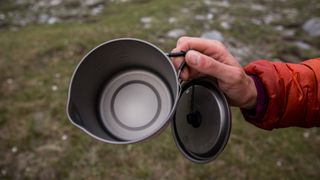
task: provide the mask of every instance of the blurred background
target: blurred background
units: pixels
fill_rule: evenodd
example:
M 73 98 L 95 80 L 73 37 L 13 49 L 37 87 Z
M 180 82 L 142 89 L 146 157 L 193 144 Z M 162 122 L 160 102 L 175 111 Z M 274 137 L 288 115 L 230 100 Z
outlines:
M 194 164 L 183 157 L 174 144 L 170 127 L 160 135 L 143 143 L 131 145 L 109 145 L 93 139 L 74 126 L 68 121 L 65 111 L 67 99 L 68 84 L 74 69 L 85 54 L 102 42 L 119 37 L 132 37 L 147 40 L 165 51 L 169 51 L 175 47 L 176 40 L 181 36 L 193 36 L 222 41 L 243 65 L 258 59 L 296 63 L 308 59 L 320 57 L 320 0 L 219 0 L 69 0 L 0 0 L 0 179 L 179 179 L 320 179 L 320 129 L 314 128 L 310 129 L 294 128 L 265 131 L 245 122 L 237 108 L 233 108 L 233 129 L 228 145 L 222 154 L 213 162 L 203 165 Z

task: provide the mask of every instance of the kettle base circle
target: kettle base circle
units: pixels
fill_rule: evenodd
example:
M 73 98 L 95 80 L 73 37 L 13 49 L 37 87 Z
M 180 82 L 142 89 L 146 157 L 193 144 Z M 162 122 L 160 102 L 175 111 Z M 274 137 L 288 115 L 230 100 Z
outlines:
M 117 138 L 124 140 L 136 140 L 150 135 L 166 122 L 171 111 L 173 104 L 169 89 L 162 79 L 153 73 L 145 70 L 128 70 L 120 73 L 108 81 L 102 92 L 99 109 L 102 122 L 106 129 Z
M 158 91 L 149 83 L 143 81 L 133 80 L 134 81 L 129 81 L 118 88 L 112 97 L 111 102 L 111 113 L 113 118 L 124 128 L 131 130 L 140 130 L 148 127 L 152 124 L 155 119 L 157 119 L 161 110 L 161 102 Z

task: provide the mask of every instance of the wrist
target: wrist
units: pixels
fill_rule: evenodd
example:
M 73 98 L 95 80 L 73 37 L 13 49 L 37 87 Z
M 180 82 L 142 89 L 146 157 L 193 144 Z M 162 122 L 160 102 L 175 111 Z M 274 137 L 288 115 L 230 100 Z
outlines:
M 252 77 L 251 77 L 247 75 L 247 81 L 248 85 L 247 92 L 246 101 L 241 108 L 248 109 L 252 109 L 256 107 L 257 101 L 257 97 L 258 95 L 256 87 L 255 82 Z
M 261 81 L 258 77 L 254 75 L 250 75 L 250 76 L 253 80 L 254 81 L 257 92 L 256 105 L 255 104 L 254 108 L 241 108 L 241 110 L 243 114 L 245 119 L 250 122 L 257 122 L 262 120 L 265 115 L 267 109 L 268 103 L 268 99 L 263 85 Z

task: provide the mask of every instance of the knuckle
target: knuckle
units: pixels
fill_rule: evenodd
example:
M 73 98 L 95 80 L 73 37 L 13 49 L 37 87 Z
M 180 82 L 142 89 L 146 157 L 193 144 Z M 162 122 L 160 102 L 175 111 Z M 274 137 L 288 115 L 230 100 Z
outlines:
M 209 72 L 214 71 L 216 68 L 215 63 L 209 59 L 208 59 L 203 56 L 199 56 L 199 59 L 200 65 L 198 65 Z
M 179 38 L 177 42 L 177 45 L 180 45 L 187 41 L 189 38 L 190 37 L 184 36 L 183 36 Z
M 212 43 L 216 46 L 220 48 L 225 48 L 224 44 L 220 41 L 216 40 L 212 40 Z
M 213 42 L 213 46 L 215 46 L 220 52 L 224 53 L 228 51 L 226 47 L 222 42 L 215 40 Z
M 215 47 L 216 51 L 215 55 L 214 56 L 215 58 L 220 59 L 227 55 L 228 53 L 228 51 L 224 44 L 221 42 L 216 40 L 212 40 L 211 42 L 213 47 Z
M 204 61 L 204 64 L 206 65 L 204 65 L 206 69 L 210 70 L 211 71 L 215 70 L 216 68 L 215 64 L 213 62 L 209 61 Z

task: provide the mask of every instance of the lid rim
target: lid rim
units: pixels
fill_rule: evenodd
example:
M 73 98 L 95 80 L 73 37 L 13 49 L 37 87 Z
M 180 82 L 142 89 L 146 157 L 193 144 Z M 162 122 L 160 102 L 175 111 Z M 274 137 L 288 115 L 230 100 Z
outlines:
M 196 85 L 204 86 L 213 92 L 218 96 L 220 101 L 218 104 L 220 110 L 225 106 L 225 111 L 219 111 L 225 115 L 223 115 L 224 119 L 220 120 L 219 132 L 215 143 L 210 150 L 204 153 L 200 154 L 194 153 L 187 149 L 181 140 L 178 133 L 176 123 L 176 111 L 173 117 L 172 128 L 172 132 L 174 140 L 176 145 L 180 151 L 185 157 L 193 162 L 202 164 L 207 163 L 217 158 L 227 145 L 228 140 L 230 136 L 231 128 L 231 112 L 226 99 L 224 95 L 215 83 L 215 82 L 207 78 L 198 78 L 182 84 L 182 89 L 180 94 L 180 98 L 182 96 L 183 92 L 191 86 Z

